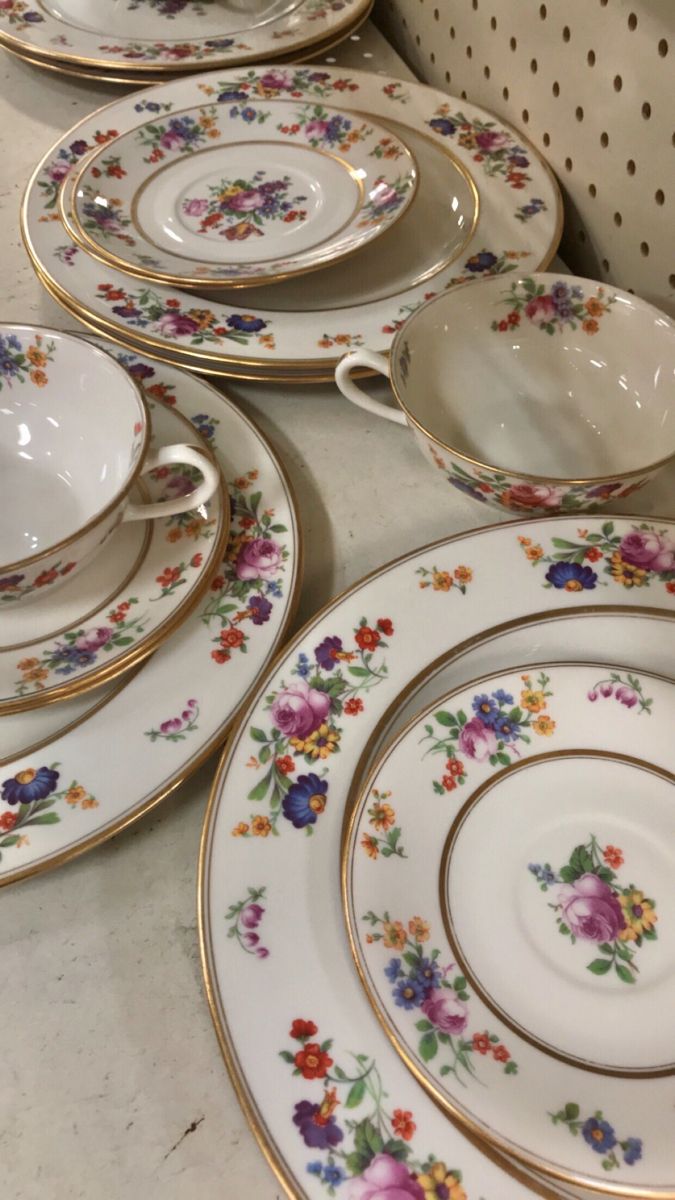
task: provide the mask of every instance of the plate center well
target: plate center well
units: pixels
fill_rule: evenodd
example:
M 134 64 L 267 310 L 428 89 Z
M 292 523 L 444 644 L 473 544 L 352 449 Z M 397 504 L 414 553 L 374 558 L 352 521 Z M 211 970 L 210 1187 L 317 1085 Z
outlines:
M 38 0 L 40 8 L 68 26 L 99 34 L 105 38 L 141 39 L 153 42 L 160 40 L 168 41 L 216 36 L 223 37 L 250 32 L 291 13 L 302 4 L 304 0 Z

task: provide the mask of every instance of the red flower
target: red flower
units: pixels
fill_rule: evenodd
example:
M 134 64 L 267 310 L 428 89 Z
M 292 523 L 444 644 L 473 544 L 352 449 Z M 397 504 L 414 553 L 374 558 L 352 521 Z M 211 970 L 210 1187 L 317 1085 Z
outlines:
M 241 646 L 244 641 L 245 636 L 242 630 L 233 628 L 222 631 L 220 635 L 220 641 L 222 646 L 231 649 L 235 649 Z
M 624 859 L 622 851 L 618 848 L 612 845 L 608 845 L 603 852 L 603 859 L 608 866 L 613 869 L 617 869 L 623 865 Z
M 211 651 L 211 656 L 213 660 L 220 664 L 222 664 L 230 660 L 230 654 L 224 650 L 217 649 Z
M 514 327 L 519 325 L 521 320 L 520 315 L 517 311 L 512 311 L 507 315 L 507 320 L 509 325 Z
M 355 636 L 356 641 L 361 650 L 365 651 L 370 650 L 374 650 L 378 645 L 381 639 L 379 633 L 366 625 L 360 627 Z
M 16 824 L 18 818 L 18 814 L 6 811 L 0 817 L 0 829 L 4 832 L 8 832 L 12 830 Z
M 126 171 L 118 164 L 112 164 L 107 167 L 106 175 L 109 177 L 121 178 L 126 175 Z
M 160 584 L 163 587 L 168 587 L 177 582 L 181 577 L 181 569 L 178 567 L 168 568 L 167 566 L 161 574 L 156 577 L 156 582 Z
M 412 1112 L 407 1110 L 395 1109 L 392 1115 L 392 1127 L 395 1133 L 408 1142 L 416 1131 L 416 1125 L 412 1118 Z
M 57 568 L 51 568 L 40 573 L 40 574 L 35 581 L 35 586 L 39 587 L 50 584 L 57 577 L 58 573 Z
M 675 579 L 670 581 L 666 582 L 666 590 L 671 594 L 675 594 Z
M 283 218 L 284 222 L 289 223 L 295 221 L 298 214 L 296 210 L 291 210 Z
M 244 516 L 240 518 L 239 524 L 242 528 L 247 529 L 253 527 L 255 524 L 255 519 L 249 516 Z
M 595 546 L 590 546 L 585 551 L 585 557 L 592 562 L 595 562 L 602 558 L 602 551 Z
M 218 591 L 222 589 L 224 585 L 225 580 L 223 575 L 218 575 L 214 577 L 214 578 L 210 586 L 212 591 Z
M 445 790 L 450 791 L 454 790 L 457 786 L 457 782 L 453 776 L 447 774 L 442 777 L 442 784 Z
M 322 1051 L 320 1045 L 314 1042 L 308 1042 L 296 1054 L 294 1060 L 295 1065 L 305 1079 L 311 1080 L 317 1078 L 323 1078 L 333 1064 L 333 1060 L 326 1052 Z
M 291 773 L 295 770 L 295 763 L 293 758 L 289 755 L 284 755 L 277 758 L 275 764 L 279 772 L 284 775 L 287 775 Z M 315 1033 L 317 1028 L 313 1027 L 310 1033 Z
M 197 553 L 193 555 L 190 561 L 190 566 L 194 568 L 198 568 L 202 563 L 203 559 L 203 555 L 201 553 Z
M 486 1055 L 492 1047 L 487 1033 L 474 1033 L 472 1041 L 474 1050 L 482 1055 Z
M 126 294 L 123 290 L 118 288 L 114 289 L 111 287 L 107 287 L 107 299 L 111 301 L 114 300 L 119 300 L 126 299 Z
M 508 1062 L 511 1056 L 510 1053 L 503 1044 L 498 1044 L 492 1049 L 493 1056 L 496 1061 L 505 1063 Z
M 180 301 L 176 299 L 168 299 L 166 302 L 166 307 L 171 308 L 180 308 Z
M 69 562 L 62 568 L 60 572 L 61 576 L 65 576 L 73 570 L 76 565 L 76 562 Z
M 356 715 L 362 711 L 363 711 L 364 707 L 363 701 L 359 698 L 350 698 L 345 702 L 343 710 L 346 715 Z
M 507 331 L 509 327 L 508 323 L 506 319 L 501 319 L 498 324 L 498 330 L 504 332 L 502 331 Z
M 391 619 L 387 618 L 379 618 L 377 621 L 377 629 L 381 631 L 387 638 L 394 634 L 394 628 Z
M 446 770 L 453 776 L 461 776 L 466 772 L 463 763 L 458 758 L 449 758 L 446 763 Z
M 290 1036 L 295 1039 L 300 1040 L 304 1040 L 314 1035 L 318 1032 L 318 1028 L 314 1022 L 301 1019 L 294 1019 L 290 1031 Z

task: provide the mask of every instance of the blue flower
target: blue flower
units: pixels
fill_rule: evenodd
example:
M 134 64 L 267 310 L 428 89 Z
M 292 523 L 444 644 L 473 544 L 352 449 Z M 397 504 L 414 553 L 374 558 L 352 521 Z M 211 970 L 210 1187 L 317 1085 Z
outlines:
M 326 671 L 332 671 L 336 665 L 337 660 L 336 654 L 342 650 L 342 641 L 340 637 L 336 636 L 327 636 L 315 650 L 315 657 L 320 667 Z
M 343 1168 L 334 1163 L 325 1165 L 323 1173 L 323 1181 L 329 1186 L 336 1187 L 340 1185 L 347 1177 Z
M 248 602 L 248 607 L 251 612 L 253 624 L 257 626 L 262 625 L 268 621 L 273 608 L 272 604 L 264 597 L 260 595 L 253 595 Z
M 343 1131 L 338 1127 L 333 1114 L 327 1118 L 321 1115 L 319 1104 L 304 1100 L 296 1104 L 293 1122 L 297 1127 L 306 1145 L 311 1148 L 322 1150 L 337 1146 L 343 1139 Z
M 218 39 L 208 39 L 205 41 L 205 45 L 210 48 L 217 49 L 226 49 L 234 44 L 234 38 L 220 38 Z
M 410 1010 L 420 1005 L 426 997 L 426 990 L 423 984 L 419 980 L 414 977 L 409 978 L 403 977 L 397 981 L 392 993 L 396 1005 L 405 1009 Z
M 554 872 L 548 867 L 544 867 L 539 864 L 530 863 L 528 865 L 528 869 L 541 883 L 551 884 L 556 882 L 556 877 Z
M 318 816 L 325 810 L 328 784 L 313 772 L 306 775 L 301 775 L 289 789 L 282 801 L 283 816 L 291 822 L 297 830 L 315 824 Z
M 473 273 L 477 273 L 491 270 L 498 262 L 497 256 L 490 252 L 486 251 L 482 251 L 471 256 L 465 263 L 465 268 Z
M 424 989 L 426 996 L 434 988 L 440 987 L 441 983 L 441 971 L 437 962 L 428 958 L 423 958 L 414 973 L 414 977 L 421 985 Z
M 226 324 L 232 329 L 245 332 L 257 332 L 266 327 L 268 323 L 263 320 L 252 315 L 234 314 L 227 319 Z
M 13 349 L 19 352 L 22 348 L 21 342 L 17 336 L 11 333 L 7 339 L 7 344 Z
M 137 362 L 127 368 L 130 374 L 137 380 L 141 380 L 153 377 L 155 374 L 155 368 L 146 363 L 141 362 Z
M 388 978 L 390 982 L 395 983 L 402 973 L 401 968 L 401 960 L 398 958 L 392 958 L 387 966 L 384 970 L 384 974 Z
M 525 167 L 529 165 L 529 159 L 523 154 L 516 153 L 509 156 L 509 161 L 510 165 L 520 167 Z
M 469 482 L 453 477 L 449 477 L 449 482 L 457 489 L 476 500 L 483 502 L 485 502 L 486 498 L 484 494 L 472 486 Z
M 434 118 L 429 123 L 430 127 L 436 132 L 444 136 L 453 136 L 456 131 L 456 125 L 452 121 L 447 118 Z
M 294 673 L 305 679 L 310 673 L 310 663 L 307 655 L 303 653 L 299 653 L 297 662 Z
M 281 582 L 277 580 L 270 580 L 266 582 L 265 588 L 266 594 L 279 599 L 282 595 L 282 589 Z
M 472 707 L 477 716 L 488 726 L 493 726 L 499 716 L 499 709 L 495 698 L 490 697 L 486 694 L 481 694 L 475 696 L 472 702 Z
M 584 1122 L 581 1128 L 582 1135 L 589 1146 L 597 1153 L 604 1153 L 613 1149 L 617 1141 L 613 1127 L 607 1122 L 597 1117 L 591 1117 Z
M 642 1157 L 643 1144 L 641 1138 L 630 1137 L 621 1143 L 624 1161 L 628 1165 L 632 1165 Z
M 515 740 L 519 737 L 521 727 L 518 722 L 510 720 L 505 716 L 501 716 L 493 725 L 494 733 L 505 742 L 509 742 Z
M 572 562 L 558 562 L 550 565 L 544 578 L 556 588 L 571 591 L 591 590 L 595 588 L 598 576 L 590 567 Z
M 249 123 L 253 122 L 256 118 L 256 110 L 250 107 L 245 107 L 247 108 L 242 109 L 240 113 L 241 116 L 245 122 Z
M 315 1161 L 307 1164 L 307 1172 L 313 1175 L 321 1177 L 323 1170 L 323 1165 L 321 1161 Z
M 40 14 L 33 11 L 33 12 L 22 13 L 22 20 L 29 23 L 39 23 L 44 21 L 44 17 Z
M 238 101 L 242 101 L 247 99 L 247 92 L 235 89 L 228 89 L 230 90 L 225 90 L 218 95 L 217 99 L 219 103 Z
M 501 688 L 492 693 L 495 700 L 501 705 L 509 705 L 513 704 L 513 696 L 505 691 L 505 690 Z
M 16 776 L 4 781 L 2 785 L 2 799 L 10 805 L 19 804 L 29 804 L 45 798 L 55 790 L 59 777 L 59 772 L 44 766 L 36 770 L 29 768 L 18 772 Z
M 206 440 L 210 441 L 213 437 L 215 433 L 215 425 L 212 418 L 206 414 L 198 414 L 191 419 L 193 424 L 198 431 Z
M 65 674 L 71 673 L 77 667 L 85 667 L 95 662 L 97 655 L 96 650 L 83 647 L 60 645 L 53 656 L 53 661 L 62 665 L 56 667 L 56 673 Z

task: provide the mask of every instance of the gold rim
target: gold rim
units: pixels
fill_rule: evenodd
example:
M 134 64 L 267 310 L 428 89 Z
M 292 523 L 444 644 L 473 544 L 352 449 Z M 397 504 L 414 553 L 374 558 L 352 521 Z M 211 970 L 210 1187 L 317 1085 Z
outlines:
M 58 853 L 25 868 L 0 876 L 0 887 L 7 886 L 55 868 L 102 844 L 110 838 L 131 826 L 170 795 L 204 764 L 213 752 L 226 740 L 257 685 L 257 680 L 264 671 L 266 664 L 264 660 L 257 676 L 246 690 L 232 714 L 187 764 L 133 811 L 124 815 L 99 832 Z M 295 528 L 296 544 L 295 565 L 287 612 L 267 657 L 267 663 L 276 656 L 279 646 L 283 645 L 289 630 L 294 622 L 299 602 L 304 570 L 304 541 L 295 489 L 284 463 L 254 420 L 237 409 L 238 416 L 248 425 L 268 455 L 280 477 Z M 223 403 L 224 396 L 210 383 L 202 381 L 204 387 L 212 392 L 216 401 Z M 132 676 L 125 682 L 131 682 Z
M 139 410 L 139 416 L 143 423 L 143 433 L 140 451 L 124 483 L 107 505 L 74 532 L 43 550 L 9 564 L 0 564 L 0 574 L 4 574 L 36 564 L 59 553 L 100 524 L 120 505 L 140 476 L 150 440 L 151 431 L 149 413 L 141 390 L 137 384 L 119 364 L 112 360 L 131 385 Z M 30 332 L 49 337 L 65 338 L 66 342 L 83 342 L 77 335 L 65 334 L 61 331 L 33 325 L 14 325 L 7 323 L 4 328 Z
M 456 933 L 444 882 L 447 877 L 456 840 L 469 813 L 494 786 L 498 786 L 502 779 L 528 767 L 563 758 L 581 759 L 590 758 L 616 762 L 639 768 L 662 778 L 671 785 L 675 785 L 675 775 L 668 770 L 634 756 L 595 749 L 570 748 L 565 750 L 549 751 L 510 765 L 476 788 L 457 814 L 447 835 L 441 856 L 439 875 L 439 905 L 446 938 L 462 972 L 487 1008 L 519 1038 L 543 1054 L 573 1068 L 611 1079 L 635 1080 L 664 1078 L 675 1074 L 675 1063 L 649 1069 L 621 1069 L 572 1056 L 555 1048 L 520 1025 L 501 1008 L 474 974 L 462 950 Z M 640 676 L 672 682 L 664 677 L 641 670 Z M 538 670 L 543 666 L 553 668 L 564 664 L 535 664 L 528 670 Z M 595 665 L 606 668 L 607 664 L 578 664 L 586 666 Z M 365 984 L 370 997 L 370 986 Z M 379 1003 L 374 996 L 372 1003 Z
M 213 70 L 232 69 L 258 62 L 259 51 L 247 53 L 228 58 L 215 58 L 189 64 L 139 63 L 138 70 L 140 74 L 160 76 L 169 69 L 178 77 Z M 338 34 L 342 34 L 339 40 L 343 40 L 345 31 L 349 31 L 351 23 L 360 19 L 364 9 L 371 7 L 370 0 L 356 0 L 357 14 L 350 13 L 337 22 L 331 34 L 322 33 L 293 42 L 292 47 L 284 46 L 282 53 L 305 49 L 318 45 L 329 36 L 337 38 Z M 35 59 L 98 68 L 115 70 L 116 60 L 100 60 L 85 56 L 67 54 L 31 46 L 30 51 Z M 28 44 L 4 29 L 0 34 L 0 45 L 20 47 Z M 124 64 L 124 69 L 128 69 L 133 77 L 137 69 L 131 64 Z M 139 39 L 152 45 L 151 39 Z M 107 34 L 103 32 L 99 35 L 105 38 Z M 243 32 L 236 36 L 245 36 Z M 275 61 L 273 54 L 270 61 Z
M 518 133 L 517 135 L 549 178 L 556 199 L 556 223 L 549 245 L 541 261 L 532 268 L 533 273 L 544 270 L 555 256 L 563 227 L 563 212 L 561 195 L 558 183 L 549 166 L 529 140 Z M 22 200 L 20 215 L 20 231 L 26 251 L 36 271 L 43 279 L 48 278 L 46 268 L 41 267 L 32 246 L 27 220 L 28 201 L 35 182 L 45 162 L 64 140 L 63 134 L 41 159 L 28 181 Z M 275 362 L 278 366 L 291 368 L 314 367 L 320 362 L 325 369 L 334 369 L 343 353 L 326 359 L 286 360 L 261 360 L 220 356 L 209 356 L 209 361 L 263 369 Z M 83 124 L 89 122 L 120 101 L 115 100 L 95 111 L 72 127 L 67 136 L 71 135 Z M 97 320 L 98 316 L 72 298 L 71 311 L 84 314 L 91 319 Z M 142 344 L 165 348 L 165 343 L 153 338 L 144 338 Z M 199 352 L 185 348 L 182 352 L 189 358 L 201 359 Z M 371 78 L 370 73 L 357 69 L 349 73 L 353 76 Z M 515 134 L 514 129 L 497 116 L 492 113 L 504 128 Z M 422 86 L 416 80 L 400 82 L 417 87 Z M 168 87 L 170 83 L 155 85 L 159 88 Z M 105 318 L 101 318 L 103 326 L 108 327 Z M 58 284 L 54 283 L 56 289 L 61 290 Z M 112 329 L 120 328 L 113 324 Z
M 197 904 L 200 951 L 204 986 L 219 1045 L 231 1082 L 248 1123 L 269 1166 L 291 1200 L 303 1195 L 287 1166 L 284 1157 L 265 1125 L 255 1100 L 249 1090 L 231 1038 L 219 992 L 213 962 L 208 909 L 209 870 L 211 857 L 213 828 L 222 784 L 249 714 L 248 707 L 242 706 L 221 756 L 210 791 L 201 832 L 197 879 Z M 515 520 L 494 523 L 447 538 L 442 538 L 404 554 L 370 572 L 323 605 L 277 653 L 265 672 L 260 675 L 255 692 L 256 698 L 264 694 L 279 667 L 325 615 L 370 581 L 409 559 L 443 546 L 454 544 L 483 531 L 535 523 L 535 519 Z M 523 1173 L 518 1164 L 502 1156 L 491 1146 L 467 1131 L 463 1131 L 471 1143 L 513 1177 L 523 1182 L 539 1195 L 555 1200 L 561 1193 L 551 1191 L 546 1184 Z M 460 653 L 499 631 L 540 620 L 571 615 L 568 608 L 539 613 L 498 626 L 464 641 L 439 658 L 436 662 Z M 644 613 L 673 620 L 675 615 L 669 610 L 636 606 L 595 606 L 579 606 L 574 612 L 603 615 L 616 611 L 622 615 Z M 649 1192 L 634 1189 L 618 1194 L 609 1186 L 593 1184 L 591 1190 L 610 1195 L 624 1195 L 633 1200 L 675 1200 L 675 1193 Z M 434 666 L 432 662 L 417 675 L 415 683 L 420 686 Z M 358 778 L 367 760 L 364 749 L 355 769 L 353 777 Z M 625 521 L 644 519 L 638 514 L 621 514 L 617 519 Z M 385 721 L 386 712 L 377 724 L 369 742 L 375 737 Z M 552 516 L 547 521 L 552 526 L 570 517 Z M 654 524 L 671 520 L 657 516 L 652 518 Z M 348 796 L 345 809 L 345 824 L 349 819 Z M 588 1187 L 586 1180 L 580 1177 L 576 1182 Z
M 113 662 L 103 663 L 89 674 L 56 686 L 28 695 L 0 700 L 0 715 L 25 712 L 82 694 L 116 677 L 146 658 L 169 638 L 184 622 L 193 611 L 209 587 L 215 565 L 221 560 L 229 537 L 230 519 L 230 506 L 229 495 L 219 467 L 220 483 L 217 492 L 221 505 L 220 529 L 209 545 L 207 562 L 198 583 L 177 605 L 168 617 L 149 634 L 147 638 L 126 650 Z M 193 441 L 200 442 L 199 449 L 206 459 L 216 465 L 214 457 L 194 428 L 180 413 L 173 413 L 190 426 Z
M 444 442 L 424 426 L 412 412 L 402 398 L 399 374 L 398 352 L 401 344 L 410 334 L 410 326 L 424 310 L 444 300 L 457 290 L 453 288 L 432 298 L 419 307 L 408 319 L 402 329 L 397 332 L 390 347 L 390 360 L 392 364 L 389 381 L 396 400 L 409 422 L 436 446 L 465 463 L 485 471 L 509 476 L 515 479 L 523 479 L 542 484 L 579 485 L 588 486 L 617 481 L 654 472 L 675 459 L 675 449 L 663 458 L 649 465 L 607 475 L 584 478 L 562 478 L 549 475 L 538 475 L 506 467 L 485 463 Z M 578 284 L 593 284 L 597 287 L 599 282 L 561 273 L 549 276 L 558 280 L 576 280 Z M 661 317 L 665 315 L 653 306 L 640 299 L 641 304 Z M 470 281 L 469 287 L 488 283 L 488 279 Z M 615 287 L 613 294 L 629 298 L 628 294 Z M 542 271 L 532 271 L 530 277 L 541 275 Z M 500 276 L 491 276 L 492 281 L 500 280 Z M 629 297 L 633 303 L 639 298 Z M 466 287 L 465 283 L 457 287 Z

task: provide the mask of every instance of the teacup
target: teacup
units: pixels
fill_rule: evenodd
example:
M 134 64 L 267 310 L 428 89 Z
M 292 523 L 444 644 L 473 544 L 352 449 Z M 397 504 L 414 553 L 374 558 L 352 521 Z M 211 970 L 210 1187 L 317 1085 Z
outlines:
M 337 366 L 336 383 L 347 398 L 370 412 L 411 427 L 422 451 L 454 487 L 477 500 L 514 512 L 546 515 L 559 512 L 592 511 L 609 500 L 622 499 L 645 485 L 675 454 L 675 322 L 636 296 L 592 280 L 541 273 L 526 277 L 507 275 L 456 286 L 420 307 L 396 334 L 388 359 L 365 349 L 348 353 Z M 351 370 L 366 367 L 389 377 L 399 409 L 372 399 L 350 379 Z
M 31 600 L 72 576 L 100 552 L 120 522 L 169 516 L 196 508 L 208 500 L 219 485 L 218 469 L 194 447 L 179 443 L 148 453 L 150 426 L 146 405 L 135 381 L 110 355 L 76 336 L 30 326 L 0 325 L 0 604 Z M 129 492 L 140 475 L 171 462 L 196 466 L 204 478 L 193 492 L 170 501 L 147 504 L 131 504 Z

